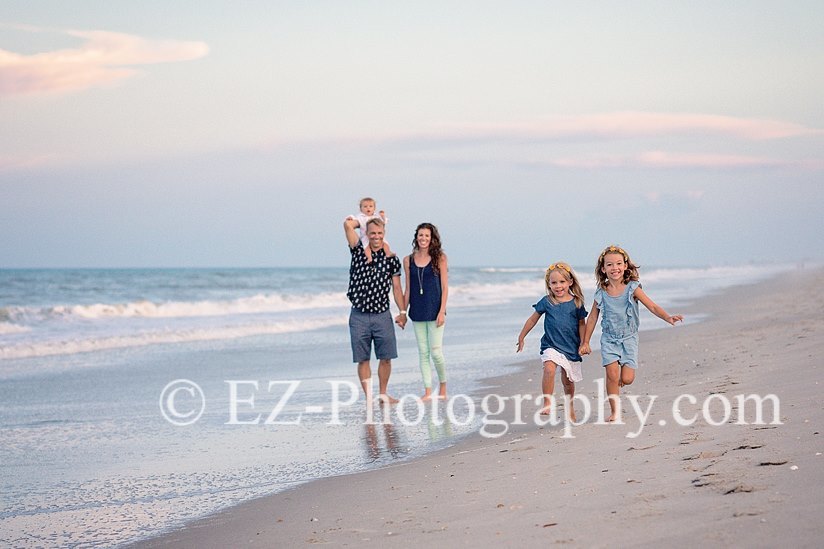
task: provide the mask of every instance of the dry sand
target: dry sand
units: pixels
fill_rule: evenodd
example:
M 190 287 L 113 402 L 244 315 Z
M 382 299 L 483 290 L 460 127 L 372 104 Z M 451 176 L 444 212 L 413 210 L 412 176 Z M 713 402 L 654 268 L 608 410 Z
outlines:
M 579 546 L 762 546 L 821 547 L 824 530 L 824 501 L 819 493 L 824 481 L 820 356 L 824 341 L 824 271 L 798 271 L 757 285 L 736 288 L 674 313 L 709 312 L 712 317 L 701 323 L 641 333 L 641 362 L 636 382 L 621 395 L 637 395 L 645 410 L 651 394 L 657 396 L 639 437 L 627 438 L 641 427 L 625 398 L 625 425 L 597 424 L 595 418 L 571 431 L 575 438 L 564 438 L 562 427 L 538 427 L 532 420 L 535 404 L 524 404 L 525 425 L 514 426 L 500 439 L 473 435 L 453 447 L 421 459 L 375 471 L 320 480 L 210 516 L 183 529 L 139 545 L 146 547 L 289 547 L 313 544 L 389 547 L 425 546 L 544 546 L 552 543 Z M 514 373 L 500 379 L 499 395 L 512 395 L 539 392 L 540 374 L 537 359 L 525 367 L 509 367 Z M 739 425 L 735 395 L 771 394 L 780 398 L 780 425 L 773 424 L 773 406 L 766 403 L 763 424 L 757 426 L 752 400 L 744 415 L 747 425 Z M 584 359 L 584 381 L 578 384 L 578 392 L 596 401 L 596 380 L 604 376 L 597 351 Z M 714 427 L 701 418 L 701 405 L 711 394 L 711 421 L 723 419 L 722 396 L 734 406 L 729 422 Z M 680 394 L 695 395 L 697 404 L 682 400 L 682 416 L 700 415 L 692 426 L 676 425 L 671 406 Z M 513 345 L 520 327 L 513 326 Z M 581 420 L 584 408 L 575 406 Z

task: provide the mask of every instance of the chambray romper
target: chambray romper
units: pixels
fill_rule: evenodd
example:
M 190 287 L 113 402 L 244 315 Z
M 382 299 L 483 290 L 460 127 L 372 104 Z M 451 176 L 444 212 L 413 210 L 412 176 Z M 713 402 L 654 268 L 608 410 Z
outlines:
M 602 331 L 601 342 L 602 365 L 606 366 L 616 361 L 621 365 L 625 365 L 631 368 L 637 368 L 638 350 L 639 306 L 638 301 L 632 297 L 635 289 L 641 286 L 638 281 L 630 281 L 622 295 L 615 297 L 610 296 L 604 289 L 598 288 L 595 293 L 594 299 L 602 315 L 601 325 Z

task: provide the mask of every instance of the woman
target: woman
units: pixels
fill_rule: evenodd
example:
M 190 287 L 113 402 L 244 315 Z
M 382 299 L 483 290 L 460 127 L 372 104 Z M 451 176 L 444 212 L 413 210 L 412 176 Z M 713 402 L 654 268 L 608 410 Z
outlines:
M 421 223 L 416 229 L 413 241 L 413 253 L 404 258 L 405 285 L 404 300 L 410 320 L 412 320 L 419 351 L 419 361 L 425 389 L 423 401 L 432 399 L 432 374 L 430 360 L 435 364 L 440 384 L 438 398 L 447 398 L 445 363 L 442 347 L 448 292 L 448 272 L 447 257 L 441 249 L 441 241 L 437 228 L 429 223 Z

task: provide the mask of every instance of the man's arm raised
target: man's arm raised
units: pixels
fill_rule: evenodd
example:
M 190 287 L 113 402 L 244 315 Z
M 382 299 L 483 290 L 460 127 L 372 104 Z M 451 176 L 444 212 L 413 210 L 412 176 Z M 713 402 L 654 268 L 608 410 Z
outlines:
M 356 219 L 350 219 L 346 218 L 343 223 L 346 237 L 350 248 L 355 248 L 360 240 L 357 234 L 355 229 L 360 225 Z

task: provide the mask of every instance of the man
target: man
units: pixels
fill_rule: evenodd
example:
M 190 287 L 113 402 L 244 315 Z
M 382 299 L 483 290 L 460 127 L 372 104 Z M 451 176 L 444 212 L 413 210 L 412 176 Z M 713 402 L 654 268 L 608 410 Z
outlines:
M 379 217 L 367 221 L 367 235 L 373 260 L 369 263 L 356 229 L 359 221 L 352 219 L 344 220 L 344 228 L 351 254 L 348 297 L 352 305 L 349 322 L 353 361 L 358 364 L 358 376 L 368 399 L 371 382 L 371 367 L 370 362 L 373 342 L 378 361 L 379 397 L 383 403 L 394 403 L 398 401 L 387 394 L 387 387 L 391 371 L 391 360 L 397 357 L 396 339 L 390 311 L 389 295 L 390 287 L 400 312 L 395 321 L 403 329 L 406 323 L 406 313 L 404 306 L 403 292 L 400 281 L 401 264 L 397 256 L 388 257 L 383 249 L 384 239 L 384 223 Z

